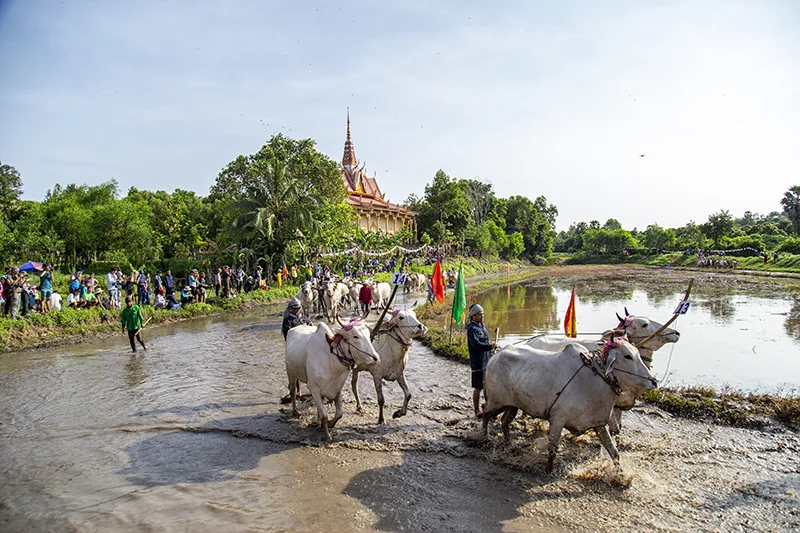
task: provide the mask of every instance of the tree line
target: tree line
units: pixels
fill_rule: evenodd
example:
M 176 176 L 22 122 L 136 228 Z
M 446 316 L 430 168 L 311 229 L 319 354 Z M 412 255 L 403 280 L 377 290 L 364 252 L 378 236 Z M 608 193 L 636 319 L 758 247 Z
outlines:
M 793 186 L 786 191 L 780 202 L 783 211 L 773 211 L 765 215 L 747 211 L 737 218 L 725 209 L 709 215 L 705 223 L 698 224 L 692 221 L 678 228 L 664 228 L 656 224 L 649 225 L 643 230 L 634 229 L 630 230 L 623 229 L 619 221 L 611 217 L 602 226 L 598 220 L 577 222 L 555 236 L 553 251 L 571 253 L 579 252 L 594 255 L 641 251 L 645 252 L 700 250 L 745 250 L 746 254 L 755 251 L 768 251 L 800 253 L 800 186 Z
M 412 194 L 405 200 L 405 205 L 417 213 L 417 225 L 420 242 L 424 244 L 460 244 L 479 255 L 496 256 L 511 258 L 523 257 L 532 260 L 538 257 L 547 257 L 552 253 L 555 234 L 555 221 L 558 214 L 557 208 L 540 195 L 533 201 L 524 196 L 497 197 L 491 184 L 472 179 L 459 179 L 450 177 L 440 169 L 425 189 L 423 197 Z

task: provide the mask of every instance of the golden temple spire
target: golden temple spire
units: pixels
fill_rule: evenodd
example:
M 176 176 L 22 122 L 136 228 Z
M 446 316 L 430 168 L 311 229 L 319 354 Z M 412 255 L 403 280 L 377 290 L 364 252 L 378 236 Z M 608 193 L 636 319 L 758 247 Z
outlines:
M 351 138 L 350 126 L 349 107 L 347 109 L 347 135 L 344 150 L 342 164 L 345 169 L 352 171 L 356 169 L 358 165 L 358 163 Z

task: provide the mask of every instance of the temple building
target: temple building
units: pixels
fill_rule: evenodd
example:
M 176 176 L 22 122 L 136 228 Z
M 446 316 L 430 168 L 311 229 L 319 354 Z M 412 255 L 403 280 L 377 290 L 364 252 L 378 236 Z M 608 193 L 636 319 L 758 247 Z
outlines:
M 375 174 L 371 177 L 367 176 L 363 165 L 359 165 L 351 138 L 349 109 L 347 115 L 347 133 L 342 161 L 344 185 L 348 196 L 347 201 L 358 212 L 358 224 L 361 229 L 367 231 L 382 231 L 392 235 L 407 227 L 414 233 L 416 232 L 416 222 L 414 217 L 417 213 L 399 205 L 389 202 L 381 191 L 377 183 Z

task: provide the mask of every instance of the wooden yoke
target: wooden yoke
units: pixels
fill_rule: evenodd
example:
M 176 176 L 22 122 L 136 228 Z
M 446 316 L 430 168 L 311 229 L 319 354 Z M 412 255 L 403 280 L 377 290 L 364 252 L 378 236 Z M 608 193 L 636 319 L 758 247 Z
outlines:
M 673 316 L 662 326 L 656 332 L 652 334 L 644 340 L 637 344 L 636 345 L 636 349 L 640 348 L 653 338 L 657 336 L 673 322 L 676 320 L 679 315 L 674 313 Z M 694 280 L 694 278 L 691 278 L 686 292 L 682 302 L 686 302 L 689 298 Z

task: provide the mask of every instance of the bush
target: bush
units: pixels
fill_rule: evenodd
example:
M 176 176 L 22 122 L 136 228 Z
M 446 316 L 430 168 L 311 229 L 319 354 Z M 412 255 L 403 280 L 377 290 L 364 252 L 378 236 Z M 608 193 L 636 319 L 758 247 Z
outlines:
M 782 252 L 794 254 L 800 254 L 800 238 L 796 237 L 790 237 L 785 240 L 777 249 L 778 252 Z

